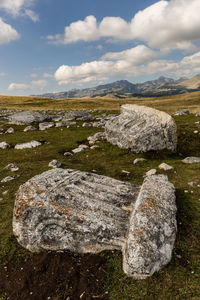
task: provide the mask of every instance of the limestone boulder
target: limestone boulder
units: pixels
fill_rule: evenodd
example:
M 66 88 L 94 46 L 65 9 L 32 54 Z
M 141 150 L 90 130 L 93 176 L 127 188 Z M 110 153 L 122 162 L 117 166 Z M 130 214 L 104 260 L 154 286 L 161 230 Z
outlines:
M 43 173 L 32 178 L 20 187 L 16 195 L 13 219 L 13 231 L 21 245 L 33 252 L 37 252 L 42 249 L 51 250 L 68 250 L 83 253 L 95 253 L 100 251 L 117 249 L 123 251 L 123 266 L 125 273 L 136 278 L 144 278 L 151 275 L 170 261 L 176 233 L 176 210 L 174 190 L 173 186 L 164 175 L 156 175 L 147 177 L 141 187 L 130 183 L 95 174 L 69 169 L 65 170 L 58 168 Z
M 35 111 L 21 111 L 23 112 L 18 112 L 13 114 L 8 117 L 8 120 L 9 124 L 24 125 L 28 125 L 40 123 L 46 121 L 48 121 L 48 116 Z
M 143 106 L 133 105 L 126 104 L 126 105 L 121 106 L 121 114 L 118 116 L 108 121 L 105 126 L 105 130 L 106 138 L 111 144 L 116 145 L 122 148 L 130 149 L 135 152 L 138 153 L 146 152 L 152 150 L 160 150 L 167 149 L 171 151 L 176 151 L 177 143 L 177 128 L 175 123 L 172 117 L 166 113 L 155 109 Z

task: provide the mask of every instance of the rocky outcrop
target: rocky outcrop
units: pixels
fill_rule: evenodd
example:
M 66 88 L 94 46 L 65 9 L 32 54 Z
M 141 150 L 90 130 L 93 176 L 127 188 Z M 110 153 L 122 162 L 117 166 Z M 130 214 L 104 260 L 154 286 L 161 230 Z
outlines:
M 176 125 L 174 121 L 171 116 L 164 112 L 151 108 L 143 106 L 133 105 L 126 104 L 122 106 L 120 115 L 108 121 L 105 126 L 105 130 L 106 138 L 109 142 L 122 148 L 129 148 L 137 153 L 146 152 L 152 150 L 160 150 L 167 149 L 171 151 L 175 151 L 177 146 L 177 130 Z
M 23 112 L 18 112 L 13 114 L 8 117 L 8 120 L 9 124 L 24 125 L 28 125 L 40 123 L 46 121 L 48 121 L 48 116 L 35 111 L 21 111 Z
M 138 278 L 144 278 L 151 275 L 170 261 L 176 232 L 176 221 L 175 217 L 176 211 L 174 191 L 173 185 L 169 183 L 165 175 L 156 175 L 146 178 L 141 188 L 136 185 L 99 175 L 69 169 L 67 170 L 57 168 L 43 173 L 34 177 L 21 186 L 17 192 L 13 217 L 13 231 L 21 245 L 34 252 L 42 249 L 51 250 L 69 250 L 82 253 L 90 252 L 94 253 L 104 250 L 118 249 L 123 251 L 124 271 L 129 275 Z

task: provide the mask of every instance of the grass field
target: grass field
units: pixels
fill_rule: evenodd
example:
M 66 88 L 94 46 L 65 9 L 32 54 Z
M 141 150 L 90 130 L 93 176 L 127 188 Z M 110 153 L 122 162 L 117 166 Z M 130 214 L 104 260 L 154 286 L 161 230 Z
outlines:
M 23 132 L 24 126 L 12 126 L 15 130 L 14 134 L 0 135 L 0 142 L 5 141 L 12 145 L 32 140 L 44 141 L 43 145 L 35 149 L 21 150 L 10 149 L 6 150 L 0 150 L 0 180 L 12 173 L 3 169 L 8 163 L 15 163 L 19 168 L 18 177 L 10 182 L 0 185 L 0 197 L 4 199 L 0 201 L 0 266 L 9 263 L 14 264 L 19 260 L 24 260 L 33 255 L 20 247 L 13 236 L 12 231 L 12 216 L 15 194 L 19 186 L 33 176 L 49 169 L 47 164 L 53 159 L 57 159 L 63 164 L 63 168 L 71 168 L 86 171 L 97 170 L 95 173 L 138 184 L 142 183 L 145 172 L 152 168 L 157 168 L 158 173 L 163 173 L 168 175 L 170 181 L 175 185 L 178 211 L 177 215 L 178 231 L 172 261 L 162 270 L 146 280 L 134 280 L 123 274 L 121 253 L 116 251 L 109 255 L 103 252 L 100 256 L 105 257 L 108 273 L 105 280 L 100 283 L 104 291 L 108 291 L 108 297 L 99 299 L 121 300 L 142 299 L 200 299 L 200 249 L 199 245 L 200 237 L 200 164 L 184 164 L 180 161 L 187 156 L 200 156 L 200 135 L 194 133 L 195 129 L 200 132 L 200 124 L 195 124 L 200 118 L 190 114 L 190 115 L 175 117 L 178 129 L 178 150 L 174 155 L 166 151 L 141 154 L 135 154 L 129 150 L 121 149 L 106 142 L 99 142 L 99 148 L 92 150 L 86 150 L 69 158 L 65 157 L 63 153 L 74 148 L 81 142 L 85 141 L 87 137 L 101 130 L 91 127 L 82 127 L 81 121 L 78 128 L 74 126 L 70 128 L 52 128 L 45 131 Z M 171 113 L 178 109 L 187 108 L 192 112 L 200 111 L 200 92 L 157 99 L 149 98 L 118 100 L 120 99 L 72 99 L 59 101 L 37 98 L 0 96 L 0 108 L 48 110 L 93 109 L 97 108 L 104 111 L 119 111 L 120 104 L 131 103 L 150 106 Z M 162 161 L 174 167 L 171 171 L 159 171 L 158 166 Z M 139 157 L 143 157 L 149 159 L 134 166 L 133 160 Z M 6 299 L 5 291 L 0 289 L 0 300 Z M 63 294 L 57 295 L 55 290 L 55 299 L 66 299 Z M 194 182 L 194 187 L 189 186 L 188 182 Z M 128 176 L 122 170 L 130 171 Z M 4 130 L 11 125 L 3 125 Z M 1 194 L 8 190 L 6 195 Z M 94 299 L 85 297 L 81 299 Z

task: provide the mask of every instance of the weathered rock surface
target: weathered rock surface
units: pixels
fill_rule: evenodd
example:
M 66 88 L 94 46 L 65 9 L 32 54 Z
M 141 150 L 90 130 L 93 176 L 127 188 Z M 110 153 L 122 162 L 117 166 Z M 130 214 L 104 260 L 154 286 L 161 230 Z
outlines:
M 34 148 L 39 146 L 43 144 L 39 143 L 41 142 L 35 141 L 34 140 L 26 143 L 22 143 L 16 144 L 14 148 L 17 149 L 23 149 Z
M 187 157 L 181 161 L 184 163 L 190 164 L 193 163 L 200 163 L 200 157 Z
M 123 250 L 123 270 L 129 275 L 139 279 L 143 279 L 157 271 L 164 265 L 166 265 L 171 259 L 172 251 L 175 240 L 177 227 L 176 220 L 175 190 L 173 185 L 168 181 L 167 176 L 161 175 L 153 175 L 155 176 L 150 176 L 145 179 L 136 202 L 135 206 L 130 218 L 130 224 L 127 242 Z
M 157 271 L 170 260 L 176 231 L 176 221 L 175 216 L 176 212 L 174 190 L 173 185 L 169 183 L 166 176 L 162 175 L 151 176 L 146 179 L 141 189 L 135 185 L 92 173 L 88 173 L 74 170 L 66 170 L 57 168 L 43 173 L 34 177 L 21 186 L 17 192 L 13 217 L 13 231 L 21 245 L 34 252 L 41 249 L 54 250 L 69 250 L 82 253 L 90 252 L 94 253 L 104 250 L 118 249 L 123 251 L 124 258 L 124 271 L 129 275 L 138 278 L 143 278 L 150 275 Z
M 61 121 L 56 123 L 56 127 L 69 127 L 75 125 L 76 125 L 76 124 L 75 120 L 74 122 L 66 121 Z
M 122 148 L 128 148 L 132 149 L 136 153 L 146 152 L 152 150 L 160 150 L 167 149 L 175 152 L 177 145 L 177 128 L 175 123 L 171 116 L 164 112 L 144 106 L 132 105 L 129 104 L 121 106 L 121 114 L 118 116 L 108 121 L 105 126 L 105 130 L 106 138 L 109 142 Z
M 47 121 L 48 121 L 48 116 L 47 116 L 35 111 L 21 111 L 23 112 L 18 112 L 8 117 L 8 120 L 9 124 L 23 125 L 26 124 L 28 125 L 36 123 L 35 124 L 42 122 Z

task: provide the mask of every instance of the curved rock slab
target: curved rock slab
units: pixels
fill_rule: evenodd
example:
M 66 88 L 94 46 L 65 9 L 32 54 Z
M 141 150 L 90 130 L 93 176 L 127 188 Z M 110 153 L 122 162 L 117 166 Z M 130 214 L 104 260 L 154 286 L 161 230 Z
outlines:
M 127 104 L 121 106 L 121 114 L 118 116 L 108 121 L 105 126 L 105 130 L 106 138 L 111 144 L 119 146 L 121 148 L 129 148 L 135 152 L 138 153 L 146 152 L 152 150 L 160 150 L 167 149 L 171 151 L 176 151 L 177 143 L 177 128 L 175 123 L 171 116 L 166 113 L 149 107 Z
M 82 253 L 90 252 L 95 253 L 100 251 L 117 249 L 123 251 L 124 269 L 125 273 L 136 278 L 144 278 L 151 275 L 158 270 L 170 260 L 176 233 L 176 212 L 174 188 L 165 175 L 156 175 L 146 178 L 141 188 L 135 185 L 103 176 L 69 169 L 65 170 L 57 168 L 43 173 L 32 178 L 19 188 L 16 197 L 13 219 L 13 231 L 21 245 L 33 252 L 37 252 L 41 249 L 52 250 L 69 250 Z
M 57 168 L 43 173 L 32 178 L 19 188 L 16 198 L 14 211 L 13 226 L 14 233 L 17 237 L 19 243 L 31 251 L 39 251 L 40 249 L 57 250 L 68 250 L 80 252 L 97 252 L 107 249 L 121 249 L 126 237 L 129 216 L 139 191 L 138 186 L 128 183 L 121 182 L 111 178 L 94 174 L 69 169 L 67 170 Z
M 130 276 L 140 279 L 143 279 L 151 275 L 155 272 L 161 269 L 161 267 L 170 262 L 177 230 L 176 217 L 175 188 L 168 180 L 167 176 L 163 175 L 154 175 L 146 178 L 143 184 L 136 202 L 135 207 L 131 215 L 127 242 L 123 250 L 123 266 L 124 272 Z

